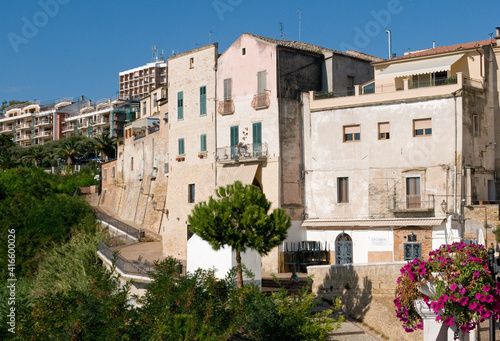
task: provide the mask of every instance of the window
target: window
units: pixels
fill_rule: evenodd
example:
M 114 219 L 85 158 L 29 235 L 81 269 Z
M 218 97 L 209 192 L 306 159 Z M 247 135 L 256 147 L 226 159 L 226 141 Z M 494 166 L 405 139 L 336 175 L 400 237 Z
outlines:
M 239 141 L 238 134 L 239 136 L 239 127 L 237 126 L 231 126 L 230 129 L 230 138 L 231 154 L 231 158 L 234 159 L 236 155 L 236 146 L 238 145 Z
M 178 120 L 182 120 L 183 118 L 183 93 L 181 90 L 179 93 L 178 91 L 177 102 L 178 116 Z
M 252 127 L 253 143 L 253 155 L 257 157 L 263 156 L 262 155 L 262 123 L 260 122 L 255 122 L 257 123 L 253 123 Z
M 194 57 L 191 57 L 190 60 L 190 68 L 194 68 Z
M 232 98 L 232 79 L 230 78 L 226 79 L 224 79 L 224 100 L 231 100 Z
M 261 71 L 257 73 L 258 77 L 258 94 L 263 93 L 266 91 L 267 83 L 267 71 Z
M 207 114 L 206 107 L 206 86 L 201 86 L 200 89 L 200 116 L 203 116 Z
M 348 184 L 348 177 L 339 177 L 341 178 L 337 178 L 337 187 L 338 197 L 337 199 L 338 203 L 347 203 L 349 202 L 348 189 L 349 191 Z
M 188 187 L 188 203 L 194 203 L 195 201 L 195 184 L 189 184 Z
M 355 94 L 354 81 L 354 77 L 352 76 L 347 76 L 347 96 L 354 96 Z
M 424 136 L 428 136 L 432 135 L 432 122 L 430 118 L 426 119 L 423 119 L 413 120 L 413 123 L 414 137 Z
M 200 152 L 207 152 L 207 151 L 206 134 L 202 134 L 201 136 L 200 134 Z
M 178 141 L 178 155 L 185 155 L 184 152 L 185 154 L 184 143 L 184 138 L 179 138 Z
M 130 162 L 130 170 L 133 171 L 134 169 L 134 159 L 135 158 L 131 157 Z
M 115 166 L 112 166 L 111 174 L 111 178 L 114 179 L 115 177 Z
M 404 260 L 407 261 L 411 261 L 415 259 L 416 258 L 421 258 L 421 243 L 404 243 Z
M 153 107 L 156 107 L 157 105 L 157 95 L 155 92 L 153 95 Z
M 390 126 L 389 122 L 385 122 L 381 123 L 378 123 L 378 132 L 379 140 L 386 140 L 390 139 Z
M 246 48 L 242 48 L 242 55 L 246 55 Z
M 472 128 L 474 138 L 479 136 L 479 119 L 477 114 L 473 114 L 472 117 Z
M 105 168 L 103 172 L 103 180 L 106 180 L 107 178 L 107 168 Z
M 420 181 L 420 177 L 407 177 L 406 180 L 406 207 L 410 209 L 415 208 L 420 208 L 421 206 L 421 200 Z
M 350 126 L 345 126 L 343 127 L 344 131 L 344 142 L 347 142 L 360 141 L 360 125 L 354 125 Z
M 146 116 L 146 102 L 142 102 L 142 115 L 143 117 Z

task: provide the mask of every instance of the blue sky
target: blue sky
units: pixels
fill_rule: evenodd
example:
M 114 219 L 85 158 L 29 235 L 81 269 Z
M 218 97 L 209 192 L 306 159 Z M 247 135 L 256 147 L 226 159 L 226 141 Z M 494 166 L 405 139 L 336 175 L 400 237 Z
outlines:
M 296 11 L 301 10 L 301 41 L 343 51 L 347 47 L 383 58 L 387 57 L 388 49 L 386 29 L 391 29 L 393 52 L 400 56 L 404 51 L 431 48 L 433 41 L 440 46 L 487 39 L 499 24 L 500 2 L 481 0 L 428 1 L 424 0 L 279 0 L 275 1 L 249 0 L 187 0 L 181 1 L 159 0 L 132 1 L 128 0 L 3 0 L 0 15 L 0 101 L 13 99 L 22 100 L 38 99 L 43 101 L 64 97 L 86 96 L 95 100 L 115 95 L 118 89 L 118 73 L 151 62 L 153 44 L 168 57 L 173 52 L 184 52 L 209 43 L 210 31 L 212 42 L 218 42 L 221 53 L 244 32 L 280 39 L 280 22 L 287 40 L 299 40 L 299 16 Z

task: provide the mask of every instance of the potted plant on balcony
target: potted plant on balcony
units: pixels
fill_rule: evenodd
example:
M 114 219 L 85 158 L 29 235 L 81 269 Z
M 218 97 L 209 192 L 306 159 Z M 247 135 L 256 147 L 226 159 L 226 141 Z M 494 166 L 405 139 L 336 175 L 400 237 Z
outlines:
M 396 297 L 394 301 L 396 308 L 396 315 L 401 321 L 406 332 L 412 332 L 419 329 L 423 329 L 423 320 L 416 308 L 415 302 L 421 300 L 436 314 L 436 321 L 456 328 L 455 337 L 459 331 L 467 333 L 473 329 L 480 323 L 491 316 L 498 320 L 500 313 L 500 284 L 496 283 L 488 267 L 488 256 L 487 251 L 482 245 L 476 244 L 469 245 L 462 242 L 457 242 L 450 245 L 443 245 L 438 249 L 429 253 L 429 257 L 427 261 L 416 259 L 401 268 L 401 276 L 397 279 Z M 425 291 L 424 287 L 431 288 L 431 291 Z

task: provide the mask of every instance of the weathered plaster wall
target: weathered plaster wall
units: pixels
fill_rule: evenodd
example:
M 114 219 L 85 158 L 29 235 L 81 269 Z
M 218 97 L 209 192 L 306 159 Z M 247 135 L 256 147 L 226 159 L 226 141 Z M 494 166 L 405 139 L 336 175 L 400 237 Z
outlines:
M 390 340 L 423 340 L 423 332 L 405 333 L 398 318 L 396 318 L 394 302 L 397 279 L 400 275 L 400 269 L 406 262 L 390 263 L 366 264 L 353 265 L 313 266 L 308 267 L 308 276 L 312 275 L 314 279 L 312 289 L 314 293 L 329 299 L 340 296 L 347 313 L 361 320 L 369 326 L 389 337 Z

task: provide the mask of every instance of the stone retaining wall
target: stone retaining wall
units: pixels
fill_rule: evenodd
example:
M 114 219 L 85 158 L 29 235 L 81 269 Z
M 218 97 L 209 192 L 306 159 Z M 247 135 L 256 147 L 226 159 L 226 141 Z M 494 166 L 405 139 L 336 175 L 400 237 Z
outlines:
M 345 311 L 350 315 L 362 321 L 377 331 L 387 336 L 392 340 L 423 340 L 423 332 L 405 333 L 395 313 L 394 299 L 397 279 L 400 275 L 400 268 L 407 262 L 391 262 L 389 263 L 377 263 L 353 265 L 336 265 L 308 266 L 308 275 L 313 277 L 312 289 L 314 294 L 330 299 L 341 295 Z

